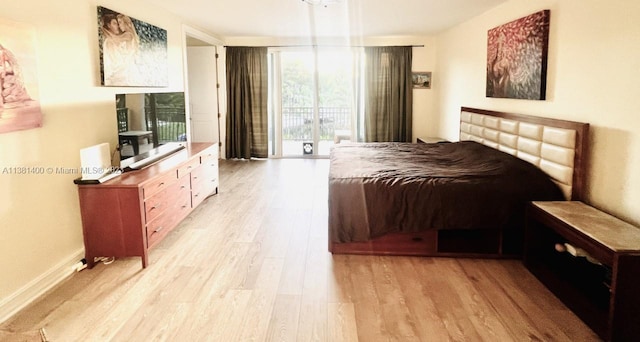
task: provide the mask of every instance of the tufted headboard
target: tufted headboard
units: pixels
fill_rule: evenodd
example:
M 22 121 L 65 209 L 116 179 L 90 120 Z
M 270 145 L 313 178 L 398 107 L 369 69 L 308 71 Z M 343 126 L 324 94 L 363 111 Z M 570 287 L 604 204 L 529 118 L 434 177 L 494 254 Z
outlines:
M 513 155 L 537 166 L 549 175 L 555 183 L 559 185 L 568 200 L 582 200 L 585 183 L 585 164 L 589 124 L 576 122 L 509 113 L 461 107 L 460 140 L 472 140 Z

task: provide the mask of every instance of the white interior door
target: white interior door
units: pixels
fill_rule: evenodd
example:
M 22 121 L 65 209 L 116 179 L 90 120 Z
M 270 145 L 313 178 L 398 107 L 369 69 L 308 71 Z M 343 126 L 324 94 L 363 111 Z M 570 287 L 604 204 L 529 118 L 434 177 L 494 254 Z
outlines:
M 216 46 L 191 46 L 187 48 L 190 118 L 191 142 L 219 142 L 218 111 L 217 77 L 216 66 Z

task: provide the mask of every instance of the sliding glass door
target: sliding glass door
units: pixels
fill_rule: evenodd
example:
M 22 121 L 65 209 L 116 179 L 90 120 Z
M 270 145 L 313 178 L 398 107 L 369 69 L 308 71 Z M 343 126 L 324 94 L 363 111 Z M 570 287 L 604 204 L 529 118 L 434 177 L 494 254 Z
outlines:
M 359 88 L 356 66 L 360 64 L 355 62 L 354 53 L 349 49 L 331 49 L 291 48 L 285 49 L 279 48 L 270 52 L 270 76 L 270 155 L 278 157 L 316 157 L 328 156 L 331 147 L 334 143 L 352 139 L 355 131 L 355 119 L 359 106 L 357 100 Z

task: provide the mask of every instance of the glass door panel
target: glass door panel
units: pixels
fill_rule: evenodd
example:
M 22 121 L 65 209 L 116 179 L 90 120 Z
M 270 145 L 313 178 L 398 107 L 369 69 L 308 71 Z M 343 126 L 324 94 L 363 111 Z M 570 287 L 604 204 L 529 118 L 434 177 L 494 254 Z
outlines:
M 353 60 L 351 51 L 347 49 L 333 49 L 329 50 L 319 50 L 317 56 L 318 88 L 318 106 L 319 120 L 318 155 L 329 155 L 331 146 L 337 141 L 351 140 L 354 91 L 353 82 Z
M 355 82 L 358 78 L 358 52 L 348 48 L 284 49 L 272 50 L 269 56 L 269 95 L 270 155 L 278 157 L 301 157 L 328 156 L 331 148 L 336 141 L 355 140 L 356 113 L 358 106 L 359 83 Z
M 296 156 L 313 155 L 315 146 L 314 127 L 315 90 L 314 77 L 314 57 L 312 51 L 282 51 L 280 55 L 281 77 L 281 102 L 282 124 L 282 156 Z

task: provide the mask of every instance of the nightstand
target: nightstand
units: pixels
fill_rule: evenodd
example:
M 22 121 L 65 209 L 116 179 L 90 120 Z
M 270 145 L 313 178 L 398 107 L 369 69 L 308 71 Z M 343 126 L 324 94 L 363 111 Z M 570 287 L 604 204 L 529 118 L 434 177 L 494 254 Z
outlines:
M 445 139 L 444 139 L 437 137 L 419 137 L 416 139 L 417 143 L 432 143 L 449 142 Z
M 581 202 L 573 201 L 561 202 L 532 202 L 527 211 L 527 223 L 525 232 L 524 265 L 578 316 L 601 337 L 608 341 L 621 341 L 636 340 L 640 334 L 640 229 Z

